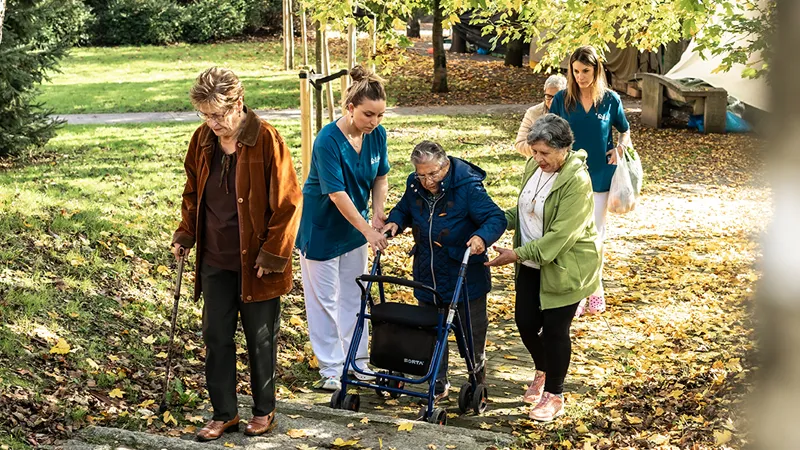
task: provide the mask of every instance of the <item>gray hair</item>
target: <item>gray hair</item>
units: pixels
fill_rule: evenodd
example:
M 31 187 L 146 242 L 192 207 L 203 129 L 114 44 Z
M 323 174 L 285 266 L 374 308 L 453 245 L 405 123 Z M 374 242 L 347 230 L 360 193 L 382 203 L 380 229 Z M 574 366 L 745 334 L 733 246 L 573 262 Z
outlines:
M 431 162 L 435 162 L 441 165 L 445 163 L 447 156 L 444 149 L 438 143 L 425 140 L 416 145 L 411 154 L 410 160 L 413 165 L 430 163 Z
M 548 77 L 544 84 L 544 90 L 551 88 L 557 88 L 558 91 L 566 89 L 567 85 L 567 80 L 563 75 L 559 74 L 555 74 Z
M 553 149 L 571 149 L 574 142 L 574 137 L 568 122 L 564 119 L 552 113 L 548 113 L 539 118 L 531 128 L 528 134 L 527 139 L 528 144 L 532 146 L 538 142 L 542 142 Z

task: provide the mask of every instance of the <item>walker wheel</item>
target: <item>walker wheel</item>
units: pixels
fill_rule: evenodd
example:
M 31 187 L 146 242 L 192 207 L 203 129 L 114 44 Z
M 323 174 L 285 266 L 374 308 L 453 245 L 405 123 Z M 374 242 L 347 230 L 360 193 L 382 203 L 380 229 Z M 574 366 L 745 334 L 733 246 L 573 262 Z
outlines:
M 475 414 L 478 415 L 482 413 L 486 410 L 488 402 L 488 390 L 485 384 L 478 384 L 476 387 L 475 392 L 472 396 L 470 403 L 470 406 Z
M 351 411 L 358 412 L 360 407 L 360 398 L 359 394 L 346 394 L 343 401 L 342 406 L 343 409 Z
M 427 418 L 427 422 L 444 426 L 447 422 L 447 414 L 445 408 L 435 408 L 432 413 L 430 417 Z
M 330 408 L 335 409 L 341 409 L 342 407 L 342 402 L 340 397 L 341 391 L 341 389 L 337 389 L 331 396 L 330 402 L 329 404 Z
M 458 406 L 461 414 L 465 414 L 470 408 L 472 400 L 473 394 L 473 388 L 471 382 L 467 382 L 463 384 L 459 393 L 458 402 Z
M 388 380 L 388 386 L 397 389 L 404 389 L 404 382 L 397 380 L 392 380 Z M 398 392 L 390 392 L 390 397 L 394 399 L 399 398 L 402 394 Z M 395 376 L 404 377 L 404 374 L 399 372 L 390 372 L 390 374 Z

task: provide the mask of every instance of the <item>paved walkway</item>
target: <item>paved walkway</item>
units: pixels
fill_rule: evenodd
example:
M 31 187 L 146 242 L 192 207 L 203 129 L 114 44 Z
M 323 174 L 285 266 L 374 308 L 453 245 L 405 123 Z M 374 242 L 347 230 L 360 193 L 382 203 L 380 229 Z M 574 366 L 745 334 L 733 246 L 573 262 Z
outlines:
M 174 122 L 195 122 L 200 121 L 194 111 L 188 112 L 151 112 L 129 113 L 91 114 L 72 114 L 58 115 L 58 118 L 66 120 L 68 124 L 73 125 L 102 124 L 111 125 L 135 123 Z M 524 104 L 492 104 L 490 105 L 460 105 L 405 107 L 389 107 L 385 116 L 448 115 L 520 114 L 532 105 Z M 264 120 L 300 119 L 300 109 L 286 109 L 284 110 L 260 110 L 256 111 Z M 624 107 L 631 112 L 639 112 L 641 107 L 641 100 L 623 96 Z

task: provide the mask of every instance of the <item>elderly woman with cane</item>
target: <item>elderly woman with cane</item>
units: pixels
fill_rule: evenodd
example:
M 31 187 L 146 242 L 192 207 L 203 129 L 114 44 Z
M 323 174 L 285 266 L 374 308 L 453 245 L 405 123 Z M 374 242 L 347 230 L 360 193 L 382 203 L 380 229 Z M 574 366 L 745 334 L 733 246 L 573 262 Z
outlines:
M 236 348 L 234 336 L 240 316 L 247 344 L 253 401 L 252 418 L 247 425 L 245 435 L 260 435 L 275 427 L 275 371 L 280 314 L 280 297 L 292 289 L 292 250 L 299 219 L 300 189 L 287 145 L 274 127 L 261 119 L 244 104 L 244 89 L 238 77 L 228 69 L 212 67 L 199 75 L 190 91 L 190 98 L 204 123 L 193 133 L 184 162 L 187 178 L 182 199 L 182 220 L 173 237 L 173 250 L 177 258 L 194 245 L 198 246 L 195 299 L 202 293 L 204 298 L 202 331 L 206 349 L 206 380 L 214 416 L 197 434 L 197 440 L 207 441 L 219 438 L 224 432 L 239 429 L 239 419 L 236 392 Z
M 393 236 L 411 226 L 415 244 L 412 250 L 414 280 L 433 287 L 446 299 L 452 298 L 465 249 L 470 248 L 471 256 L 468 263 L 466 293 L 471 321 L 477 382 L 483 384 L 485 376 L 485 347 L 488 324 L 486 299 L 491 287 L 490 270 L 482 264 L 487 261 L 486 247 L 493 244 L 503 233 L 506 227 L 506 219 L 502 211 L 490 198 L 483 185 L 486 174 L 482 169 L 464 160 L 447 155 L 439 143 L 424 141 L 416 145 L 410 158 L 415 170 L 407 179 L 405 193 L 390 213 L 384 231 Z M 448 353 L 445 351 L 434 387 L 437 399 L 448 396 L 450 384 L 447 380 Z M 427 291 L 414 290 L 421 307 L 436 308 L 432 295 Z M 466 307 L 458 309 L 462 323 L 466 322 Z
M 522 399 L 535 405 L 530 412 L 531 419 L 547 422 L 563 414 L 563 389 L 571 355 L 570 326 L 580 301 L 598 288 L 601 261 L 600 244 L 594 224 L 592 186 L 586 163 L 586 151 L 571 151 L 574 138 L 567 121 L 551 113 L 536 121 L 528 135 L 532 156 L 526 163 L 517 205 L 505 212 L 509 229 L 514 230 L 513 249 L 495 248 L 500 254 L 486 265 L 499 266 L 514 263 L 516 267 L 515 279 L 516 291 L 515 320 L 524 344 L 531 355 L 536 369 L 535 378 Z

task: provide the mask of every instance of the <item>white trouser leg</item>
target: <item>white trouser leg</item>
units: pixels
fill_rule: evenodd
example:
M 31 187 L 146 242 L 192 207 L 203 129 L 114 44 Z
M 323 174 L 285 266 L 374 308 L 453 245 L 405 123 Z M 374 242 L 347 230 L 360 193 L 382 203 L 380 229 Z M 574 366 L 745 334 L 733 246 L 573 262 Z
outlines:
M 300 259 L 310 343 L 319 363 L 320 373 L 323 377 L 340 376 L 342 372 L 345 355 L 342 345 L 342 339 L 339 324 L 339 300 L 340 294 L 339 257 L 329 260 L 322 261 L 308 260 L 301 254 Z
M 602 247 L 604 249 L 604 240 L 605 242 L 607 212 L 608 192 L 594 192 L 594 213 L 595 223 Z M 601 256 L 601 267 L 600 271 L 601 281 L 600 286 L 594 295 L 604 296 L 604 291 L 602 283 L 602 279 L 604 256 L 604 250 Z
M 349 350 L 361 305 L 361 290 L 356 282 L 355 278 L 367 272 L 368 243 L 360 247 L 344 254 L 339 257 L 339 311 L 339 328 L 342 338 L 342 343 L 345 356 Z M 367 368 L 368 357 L 369 330 L 367 321 L 356 352 L 356 362 L 360 368 Z

